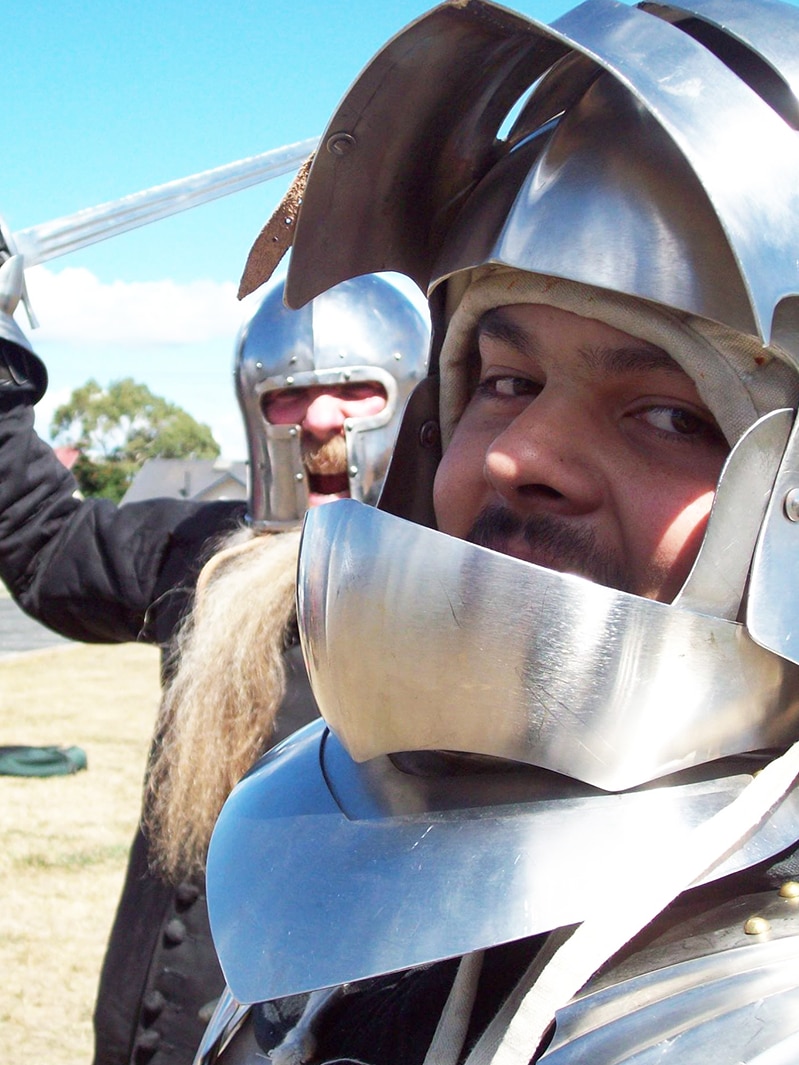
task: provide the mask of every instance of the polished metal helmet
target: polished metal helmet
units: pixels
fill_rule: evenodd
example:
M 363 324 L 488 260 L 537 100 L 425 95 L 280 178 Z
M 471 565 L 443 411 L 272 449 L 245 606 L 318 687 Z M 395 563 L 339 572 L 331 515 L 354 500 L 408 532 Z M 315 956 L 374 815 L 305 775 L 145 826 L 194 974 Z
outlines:
M 378 509 L 345 500 L 308 512 L 300 551 L 298 622 L 314 694 L 324 719 L 273 753 L 234 791 L 212 841 L 208 870 L 213 931 L 234 994 L 249 1000 L 371 976 L 579 922 L 593 906 L 584 878 L 567 875 L 576 854 L 612 886 L 614 869 L 641 888 L 640 854 L 658 837 L 653 884 L 686 843 L 734 793 L 748 792 L 752 769 L 779 765 L 770 756 L 799 738 L 799 611 L 794 591 L 799 553 L 799 141 L 799 9 L 773 0 L 694 0 L 678 5 L 588 0 L 549 27 L 483 0 L 460 0 L 436 8 L 389 42 L 357 79 L 328 126 L 305 188 L 286 291 L 293 306 L 349 276 L 372 270 L 402 270 L 430 293 L 435 332 L 430 375 L 411 398 Z M 713 380 L 708 402 L 732 445 L 695 567 L 673 603 L 654 602 L 455 540 L 436 531 L 431 486 L 440 457 L 438 379 L 449 393 L 460 382 L 445 344 L 480 285 L 514 281 L 520 270 L 568 307 L 586 294 L 603 320 L 637 310 L 641 329 L 658 328 L 662 346 L 697 379 L 699 355 Z M 788 783 L 765 819 L 758 812 L 724 850 L 706 854 L 708 878 L 755 865 L 795 843 L 797 790 Z M 237 899 L 241 853 L 253 871 Z M 637 804 L 654 805 L 633 825 Z M 443 413 L 457 421 L 457 402 Z
M 404 270 L 431 293 L 435 332 L 430 382 L 412 402 L 380 506 L 433 528 L 432 479 L 438 460 L 436 383 L 445 395 L 443 441 L 460 411 L 448 398 L 460 382 L 442 341 L 476 286 L 510 277 L 504 302 L 513 303 L 513 270 L 540 278 L 539 299 L 609 323 L 664 347 L 694 379 L 734 448 L 723 472 L 703 547 L 683 590 L 671 606 L 652 603 L 406 527 L 362 533 L 370 562 L 339 572 L 332 541 L 352 519 L 336 511 L 309 520 L 301 572 L 301 618 L 320 710 L 357 759 L 414 747 L 443 747 L 519 759 L 614 790 L 739 751 L 783 745 L 799 732 L 799 613 L 783 579 L 799 554 L 799 434 L 792 428 L 799 391 L 799 10 L 776 0 L 699 0 L 682 6 L 589 0 L 548 27 L 481 0 L 439 6 L 392 40 L 362 73 L 329 125 L 304 194 L 286 292 L 296 302 L 348 274 L 375 268 Z M 365 608 L 373 577 L 375 590 L 391 582 L 393 612 L 378 625 Z M 394 585 L 374 544 L 385 538 L 402 578 Z M 364 649 L 355 669 L 338 640 Z M 408 690 L 421 675 L 428 697 L 424 704 Z M 335 613 L 319 608 L 328 593 L 337 595 Z M 458 686 L 442 667 L 457 662 Z M 452 602 L 473 604 L 474 612 L 452 609 Z M 419 597 L 440 596 L 439 607 Z
M 240 332 L 236 346 L 235 369 L 236 390 L 246 426 L 250 466 L 250 520 L 255 527 L 278 528 L 299 524 L 308 506 L 308 481 L 302 458 L 299 426 L 269 424 L 264 411 L 265 397 L 276 390 L 372 381 L 384 389 L 388 403 L 378 415 L 348 420 L 345 425 L 350 498 L 373 504 L 379 493 L 405 401 L 426 370 L 429 330 L 419 309 L 389 281 L 374 275 L 353 278 L 322 294 L 300 310 L 292 311 L 283 302 L 283 282 L 271 287 Z

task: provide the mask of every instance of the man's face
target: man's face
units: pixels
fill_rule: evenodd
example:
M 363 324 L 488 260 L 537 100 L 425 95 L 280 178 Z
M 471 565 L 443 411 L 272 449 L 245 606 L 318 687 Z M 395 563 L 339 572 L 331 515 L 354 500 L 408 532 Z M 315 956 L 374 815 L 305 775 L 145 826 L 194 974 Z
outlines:
M 553 308 L 535 305 L 517 305 L 490 310 L 480 322 L 474 391 L 436 474 L 434 497 L 439 530 L 558 571 L 574 573 L 614 588 L 661 601 L 671 601 L 683 583 L 698 551 L 720 472 L 729 448 L 690 378 L 661 349 L 597 321 Z
M 384 389 L 375 382 L 359 382 L 344 385 L 291 388 L 265 393 L 262 403 L 263 414 L 269 423 L 277 425 L 299 425 L 301 430 L 303 459 L 309 481 L 309 507 L 349 496 L 349 484 L 344 428 L 345 420 L 374 416 L 385 408 L 387 400 Z

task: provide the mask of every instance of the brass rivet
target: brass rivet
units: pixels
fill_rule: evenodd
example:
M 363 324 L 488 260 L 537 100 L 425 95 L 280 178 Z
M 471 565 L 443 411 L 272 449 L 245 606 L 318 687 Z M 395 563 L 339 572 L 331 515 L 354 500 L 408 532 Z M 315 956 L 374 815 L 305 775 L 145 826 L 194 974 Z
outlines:
M 790 899 L 799 898 L 799 882 L 792 880 L 790 880 L 783 883 L 780 887 L 779 892 L 779 896 L 783 898 Z
M 766 919 L 760 916 L 754 916 L 747 919 L 743 926 L 744 932 L 748 935 L 759 935 L 770 931 L 770 924 Z

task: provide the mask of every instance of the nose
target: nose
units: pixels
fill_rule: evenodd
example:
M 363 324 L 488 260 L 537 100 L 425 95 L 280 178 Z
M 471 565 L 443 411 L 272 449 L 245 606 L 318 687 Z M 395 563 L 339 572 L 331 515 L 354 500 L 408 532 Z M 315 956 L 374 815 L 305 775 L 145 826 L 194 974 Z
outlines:
M 346 418 L 344 399 L 324 392 L 311 399 L 306 408 L 300 424 L 302 429 L 320 440 L 326 440 L 342 431 Z
M 584 410 L 575 410 L 574 405 L 550 397 L 545 389 L 505 426 L 488 447 L 484 467 L 484 476 L 493 489 L 515 510 L 536 509 L 567 515 L 588 513 L 599 506 L 602 496 L 600 442 Z

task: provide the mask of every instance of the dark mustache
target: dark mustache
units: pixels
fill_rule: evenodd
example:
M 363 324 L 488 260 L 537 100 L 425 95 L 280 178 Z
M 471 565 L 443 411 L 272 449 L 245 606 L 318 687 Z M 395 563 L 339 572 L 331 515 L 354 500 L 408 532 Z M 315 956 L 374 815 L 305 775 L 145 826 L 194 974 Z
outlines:
M 544 554 L 552 563 L 547 567 L 563 572 L 574 572 L 599 584 L 622 591 L 630 590 L 631 580 L 626 568 L 621 561 L 599 545 L 593 529 L 575 526 L 570 520 L 552 514 L 539 514 L 521 517 L 501 506 L 492 505 L 482 509 L 466 538 L 470 542 L 505 554 L 511 539 L 520 538 L 535 552 Z

